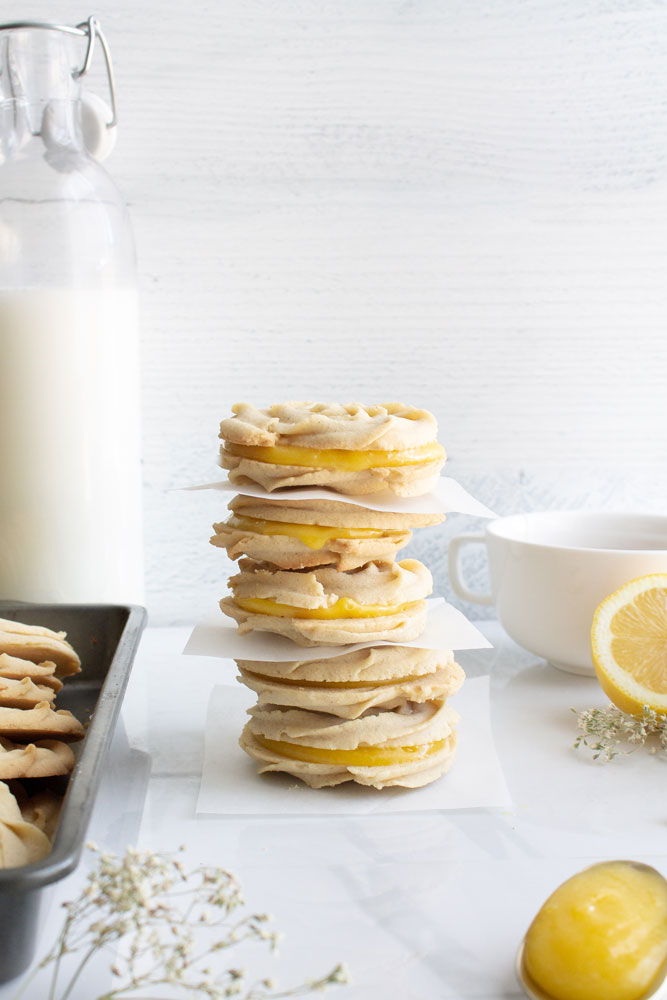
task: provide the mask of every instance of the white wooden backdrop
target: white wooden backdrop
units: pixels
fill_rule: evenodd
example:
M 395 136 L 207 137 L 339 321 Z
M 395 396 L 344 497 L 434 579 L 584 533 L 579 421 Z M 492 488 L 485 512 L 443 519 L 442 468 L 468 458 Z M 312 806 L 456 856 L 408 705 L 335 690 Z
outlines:
M 560 506 L 662 509 L 667 489 L 667 4 L 645 0 L 225 0 L 187 4 L 173 0 L 100 0 L 92 12 L 75 1 L 4 3 L 2 15 L 78 21 L 94 11 L 106 30 L 117 69 L 121 121 L 117 149 L 108 165 L 130 204 L 138 246 L 142 297 L 146 528 L 149 604 L 154 623 L 193 619 L 222 595 L 226 558 L 207 544 L 209 523 L 223 516 L 219 497 L 170 492 L 169 488 L 213 477 L 218 422 L 236 399 L 269 402 L 287 398 L 406 400 L 434 409 L 451 459 L 450 470 L 500 512 Z M 443 528 L 421 534 L 417 545 L 445 590 L 444 556 L 447 536 L 472 525 L 453 516 Z

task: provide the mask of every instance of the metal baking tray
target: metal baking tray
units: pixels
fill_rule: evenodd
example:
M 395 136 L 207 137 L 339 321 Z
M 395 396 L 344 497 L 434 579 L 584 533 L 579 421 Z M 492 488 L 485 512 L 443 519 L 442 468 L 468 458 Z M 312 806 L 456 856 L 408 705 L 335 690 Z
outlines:
M 57 694 L 56 707 L 71 710 L 87 727 L 85 740 L 71 745 L 77 759 L 72 775 L 59 778 L 21 780 L 29 791 L 47 784 L 59 791 L 66 791 L 62 814 L 51 852 L 46 858 L 29 865 L 0 871 L 0 940 L 3 944 L 0 960 L 0 983 L 15 978 L 29 966 L 35 950 L 39 909 L 44 888 L 74 871 L 81 855 L 105 757 L 109 747 L 134 658 L 147 618 L 145 608 L 131 605 L 112 605 L 34 604 L 0 601 L 0 617 L 63 631 L 81 658 L 82 669 L 79 674 L 65 679 L 63 689 Z

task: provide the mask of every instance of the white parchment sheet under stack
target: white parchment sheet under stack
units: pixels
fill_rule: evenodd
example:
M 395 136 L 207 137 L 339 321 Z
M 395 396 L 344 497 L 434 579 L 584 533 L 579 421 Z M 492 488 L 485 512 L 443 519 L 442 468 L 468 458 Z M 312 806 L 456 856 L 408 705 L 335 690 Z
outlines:
M 359 815 L 482 808 L 508 808 L 511 800 L 495 748 L 489 715 L 489 677 L 469 678 L 450 703 L 460 715 L 457 755 L 450 771 L 432 784 L 417 789 L 389 788 L 378 790 L 349 783 L 325 789 L 313 789 L 286 774 L 257 774 L 257 763 L 238 748 L 238 736 L 247 718 L 245 712 L 255 701 L 254 693 L 240 686 L 222 685 L 214 688 L 209 704 L 206 727 L 204 766 L 196 813 L 247 815 Z
M 476 499 L 455 480 L 449 477 L 440 477 L 435 489 L 431 492 L 417 497 L 401 498 L 388 491 L 368 495 L 352 496 L 326 488 L 302 487 L 269 492 L 255 484 L 236 485 L 225 479 L 183 488 L 187 491 L 213 490 L 274 501 L 285 500 L 331 500 L 350 504 L 377 511 L 410 514 L 437 514 L 460 513 L 492 519 L 496 515 L 487 507 Z

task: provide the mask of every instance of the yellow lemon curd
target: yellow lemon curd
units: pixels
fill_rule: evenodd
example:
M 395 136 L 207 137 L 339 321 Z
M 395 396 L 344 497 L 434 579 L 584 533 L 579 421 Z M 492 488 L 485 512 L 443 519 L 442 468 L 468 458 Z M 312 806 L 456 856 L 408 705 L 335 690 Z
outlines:
M 404 532 L 378 529 L 362 528 L 347 528 L 283 522 L 251 517 L 243 515 L 232 515 L 227 522 L 227 526 L 265 535 L 281 535 L 299 539 L 308 547 L 315 550 L 322 549 L 330 540 L 339 538 L 352 539 L 363 539 L 401 536 Z
M 311 609 L 293 606 L 276 602 L 267 598 L 244 598 L 234 597 L 235 603 L 242 609 L 251 613 L 299 619 L 311 619 L 322 620 L 348 618 L 369 618 L 386 616 L 409 611 L 418 606 L 420 601 L 406 603 L 399 605 L 363 605 L 350 598 L 340 598 L 330 606 Z
M 530 979 L 552 1000 L 641 1000 L 660 979 L 667 965 L 667 882 L 655 869 L 628 861 L 613 861 L 595 865 L 575 875 L 560 886 L 546 901 L 531 924 L 524 942 L 523 965 Z
M 419 681 L 431 675 L 417 675 L 404 677 L 375 680 L 345 681 L 307 680 L 284 677 L 277 678 L 251 671 L 245 671 L 252 677 L 265 682 L 280 685 L 297 686 L 305 688 L 344 689 L 353 689 L 366 688 L 371 689 L 381 686 L 399 685 L 405 683 Z
M 376 468 L 386 468 L 419 465 L 439 460 L 445 457 L 444 448 L 437 442 L 403 450 L 369 450 L 315 449 L 289 445 L 267 446 L 247 446 L 228 442 L 225 446 L 225 450 L 232 455 L 270 464 L 318 468 L 330 468 L 354 471 Z
M 407 763 L 424 759 L 442 750 L 445 746 L 445 739 L 415 746 L 395 747 L 381 747 L 365 746 L 350 750 L 318 748 L 284 741 L 274 741 L 261 736 L 255 736 L 256 741 L 266 749 L 289 758 L 310 763 L 319 763 L 343 766 L 373 767 Z

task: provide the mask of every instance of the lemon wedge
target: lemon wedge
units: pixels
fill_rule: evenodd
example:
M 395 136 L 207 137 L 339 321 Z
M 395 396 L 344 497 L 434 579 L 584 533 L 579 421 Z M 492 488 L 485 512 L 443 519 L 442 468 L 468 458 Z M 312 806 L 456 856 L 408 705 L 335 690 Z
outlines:
M 613 703 L 622 711 L 632 714 L 641 714 L 644 705 L 662 714 L 667 714 L 667 573 L 643 576 L 629 582 L 607 597 L 598 607 L 594 615 L 591 634 L 592 656 L 597 677 L 603 689 Z

